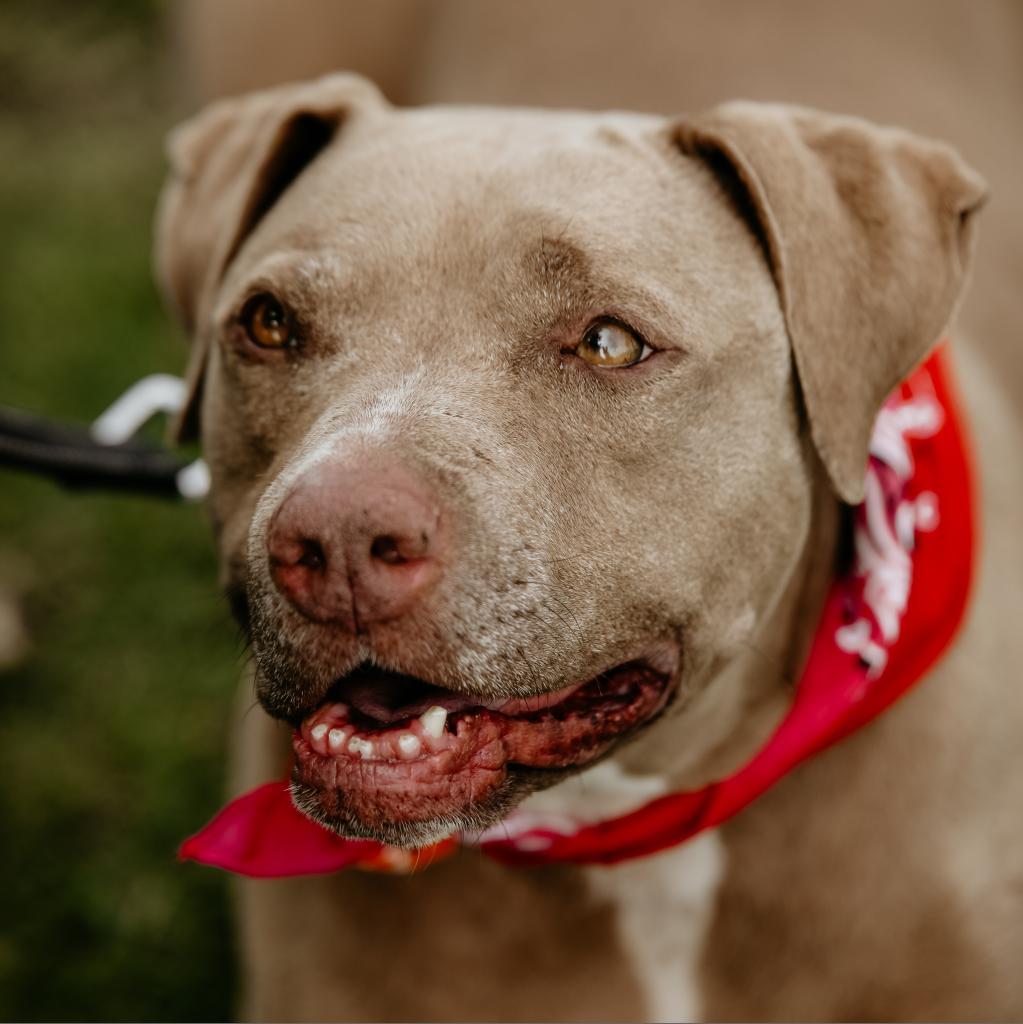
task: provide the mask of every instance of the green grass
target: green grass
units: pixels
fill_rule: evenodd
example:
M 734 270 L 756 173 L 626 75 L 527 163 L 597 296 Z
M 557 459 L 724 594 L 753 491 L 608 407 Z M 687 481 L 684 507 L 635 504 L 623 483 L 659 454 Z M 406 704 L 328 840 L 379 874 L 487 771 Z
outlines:
M 130 498 L 68 493 L 40 480 L 0 471 L 0 586 L 18 592 L 32 647 L 22 663 L 0 675 L 0 813 L 4 836 L 0 856 L 0 1019 L 216 1019 L 230 1016 L 234 982 L 227 886 L 222 875 L 174 862 L 176 843 L 214 810 L 221 795 L 227 715 L 242 656 L 215 582 L 215 561 L 201 509 Z M 182 370 L 185 346 L 161 309 L 150 276 L 151 219 L 163 170 L 162 135 L 177 117 L 169 93 L 159 5 L 154 3 L 44 4 L 5 0 L 0 16 L 0 403 L 86 421 L 142 374 Z

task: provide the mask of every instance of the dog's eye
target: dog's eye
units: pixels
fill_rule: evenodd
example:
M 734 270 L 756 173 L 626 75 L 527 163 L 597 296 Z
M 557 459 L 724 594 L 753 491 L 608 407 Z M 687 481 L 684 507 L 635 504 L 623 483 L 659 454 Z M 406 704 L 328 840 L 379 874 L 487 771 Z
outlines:
M 653 351 L 643 340 L 622 324 L 609 320 L 596 321 L 589 327 L 574 352 L 578 357 L 591 366 L 599 368 L 619 368 L 631 366 L 649 357 Z
M 264 293 L 252 297 L 245 305 L 238 320 L 252 342 L 262 349 L 282 349 L 294 347 L 298 341 L 293 317 L 283 304 L 272 295 Z

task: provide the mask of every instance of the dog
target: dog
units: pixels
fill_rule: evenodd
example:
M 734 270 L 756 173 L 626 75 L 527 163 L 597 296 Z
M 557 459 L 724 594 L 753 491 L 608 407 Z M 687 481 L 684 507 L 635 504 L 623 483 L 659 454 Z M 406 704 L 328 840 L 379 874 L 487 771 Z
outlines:
M 158 277 L 194 341 L 182 434 L 200 432 L 213 483 L 209 504 L 227 593 L 254 646 L 252 685 L 265 713 L 240 715 L 234 790 L 288 775 L 301 812 L 341 836 L 407 850 L 492 832 L 522 813 L 600 822 L 738 773 L 786 721 L 864 491 L 873 429 L 887 397 L 925 359 L 950 323 L 966 282 L 985 184 L 953 150 L 910 134 L 804 108 L 735 103 L 687 118 L 475 108 L 395 109 L 361 77 L 336 75 L 216 104 L 177 132 L 158 225 Z M 617 864 L 510 868 L 467 844 L 408 880 L 357 870 L 240 885 L 246 1017 L 286 1019 L 630 1019 L 1010 1017 L 1022 1011 L 1017 731 L 1023 710 L 1005 666 L 1019 645 L 1008 621 L 1021 596 L 1019 577 L 982 571 L 966 631 L 913 692 L 839 744 L 803 762 L 739 814 L 674 846 Z M 995 464 L 1012 466 L 1013 414 L 973 348 L 955 349 L 964 388 L 985 398 L 976 447 Z M 1021 565 L 1016 510 L 1023 494 L 1017 471 L 985 512 L 986 565 Z

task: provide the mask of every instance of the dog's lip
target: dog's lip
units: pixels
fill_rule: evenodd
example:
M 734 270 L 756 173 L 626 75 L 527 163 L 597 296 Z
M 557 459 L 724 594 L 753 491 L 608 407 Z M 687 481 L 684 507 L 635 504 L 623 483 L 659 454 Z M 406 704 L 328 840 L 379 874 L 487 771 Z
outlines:
M 424 699 L 446 694 L 419 713 L 415 700 L 381 722 L 344 701 L 328 700 L 301 721 L 294 735 L 295 766 L 294 781 L 304 794 L 302 809 L 345 834 L 374 835 L 404 823 L 421 825 L 442 820 L 452 822 L 496 795 L 515 769 L 563 771 L 581 767 L 603 755 L 620 740 L 660 714 L 676 690 L 678 655 L 661 652 L 658 656 L 629 660 L 585 681 L 545 693 L 477 702 L 466 695 L 431 687 Z

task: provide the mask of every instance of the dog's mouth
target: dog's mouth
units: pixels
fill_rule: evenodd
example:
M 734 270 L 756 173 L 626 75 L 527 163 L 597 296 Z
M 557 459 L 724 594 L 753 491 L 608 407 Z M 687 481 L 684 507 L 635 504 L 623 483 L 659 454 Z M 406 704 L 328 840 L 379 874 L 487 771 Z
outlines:
M 677 670 L 665 658 L 627 661 L 586 682 L 535 696 L 482 701 L 413 677 L 363 665 L 336 682 L 322 705 L 302 720 L 294 735 L 295 766 L 292 785 L 296 801 L 305 813 L 344 835 L 415 846 L 460 829 L 486 828 L 498 821 L 518 797 L 596 760 L 620 740 L 653 719 L 669 703 Z

